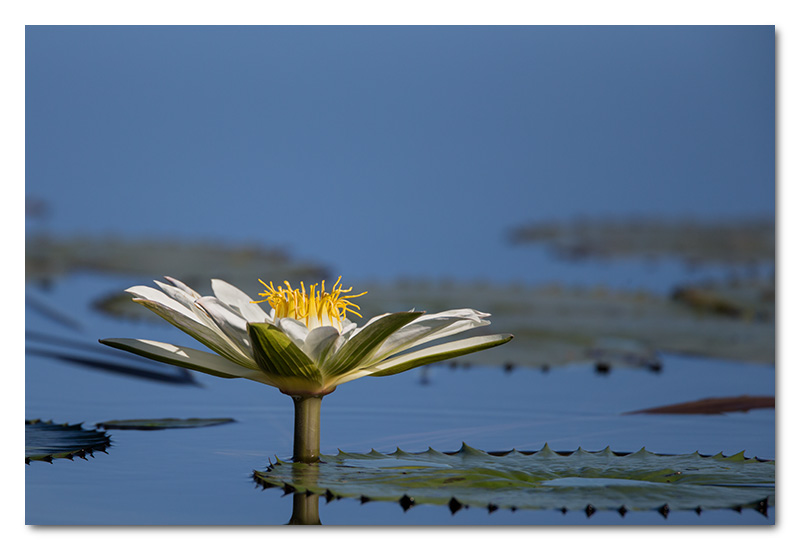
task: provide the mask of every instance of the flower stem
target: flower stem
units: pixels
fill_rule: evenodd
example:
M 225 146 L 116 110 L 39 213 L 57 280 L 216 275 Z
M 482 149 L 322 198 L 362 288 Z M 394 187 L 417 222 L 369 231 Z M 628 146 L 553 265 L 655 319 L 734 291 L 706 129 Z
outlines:
M 298 462 L 317 462 L 319 458 L 320 436 L 320 422 L 321 396 L 305 396 L 292 396 L 295 407 L 293 461 Z

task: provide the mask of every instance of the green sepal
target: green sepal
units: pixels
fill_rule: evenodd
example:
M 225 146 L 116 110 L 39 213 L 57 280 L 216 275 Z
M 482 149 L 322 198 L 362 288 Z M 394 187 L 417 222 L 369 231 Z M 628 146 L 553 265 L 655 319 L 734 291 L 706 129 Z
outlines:
M 322 376 L 316 364 L 284 333 L 280 329 L 269 323 L 248 323 L 247 327 L 256 362 L 261 370 L 272 377 L 287 378 L 294 378 L 310 382 L 314 385 L 322 385 Z
M 364 361 L 392 334 L 426 312 L 398 312 L 383 316 L 365 327 L 342 346 L 330 359 L 323 364 L 322 369 L 326 377 L 337 377 L 361 366 Z

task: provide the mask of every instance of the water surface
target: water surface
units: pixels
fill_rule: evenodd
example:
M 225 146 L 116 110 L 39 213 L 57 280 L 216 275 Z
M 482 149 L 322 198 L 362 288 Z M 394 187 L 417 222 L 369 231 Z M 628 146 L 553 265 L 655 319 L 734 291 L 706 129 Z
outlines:
M 662 372 L 622 367 L 600 375 L 588 366 L 512 370 L 476 365 L 469 368 L 438 365 L 392 377 L 363 379 L 341 386 L 323 401 L 321 449 L 323 453 L 381 451 L 457 450 L 463 442 L 485 451 L 538 450 L 546 443 L 556 451 L 593 450 L 635 451 L 643 447 L 657 453 L 737 454 L 770 459 L 775 457 L 775 414 L 772 409 L 720 415 L 622 415 L 634 410 L 709 397 L 774 394 L 775 379 L 773 367 L 670 355 L 664 356 Z M 235 423 L 206 428 L 156 431 L 111 430 L 112 448 L 86 461 L 56 460 L 53 464 L 34 463 L 26 467 L 26 522 L 36 524 L 282 524 L 291 516 L 291 499 L 278 490 L 259 490 L 251 478 L 252 470 L 265 468 L 270 459 L 291 457 L 292 411 L 290 399 L 272 388 L 245 381 L 194 375 L 195 384 L 170 384 L 89 368 L 40 354 L 45 350 L 65 352 L 60 339 L 48 344 L 41 337 L 29 340 L 26 361 L 26 417 L 85 425 L 116 419 L 176 417 L 234 417 Z M 462 510 L 453 516 L 446 507 L 420 506 L 405 512 L 396 504 L 342 500 L 319 506 L 324 524 L 385 524 L 732 523 L 772 523 L 755 511 L 675 512 L 665 519 L 655 511 L 617 514 L 599 511 L 589 518 L 578 512 Z M 136 359 L 121 352 L 114 358 L 96 342 L 99 337 L 140 337 L 191 345 L 192 339 L 167 324 L 124 321 L 101 316 L 90 308 L 91 297 L 126 286 L 124 278 L 81 274 L 60 280 L 47 295 L 49 304 L 75 316 L 82 325 L 78 332 L 31 311 L 27 320 L 27 330 L 85 344 L 78 355 L 100 358 L 157 372 L 174 373 L 177 369 Z

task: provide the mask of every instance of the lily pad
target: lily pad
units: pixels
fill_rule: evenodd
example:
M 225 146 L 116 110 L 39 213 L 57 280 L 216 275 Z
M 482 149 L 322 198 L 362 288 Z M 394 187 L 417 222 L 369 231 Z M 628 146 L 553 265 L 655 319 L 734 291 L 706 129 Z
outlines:
M 96 426 L 107 430 L 147 430 L 180 429 L 212 426 L 234 422 L 236 421 L 231 418 L 190 418 L 186 419 L 168 418 L 161 419 L 141 419 L 119 420 L 111 420 L 97 423 Z
M 537 286 L 444 282 L 420 280 L 391 284 L 360 284 L 358 288 L 368 288 L 369 294 L 359 303 L 365 318 L 389 311 L 417 310 L 437 311 L 466 306 L 491 313 L 492 325 L 473 330 L 474 334 L 498 332 L 515 334 L 514 342 L 482 352 L 472 360 L 480 364 L 515 366 L 555 366 L 573 363 L 607 363 L 613 366 L 631 366 L 650 367 L 659 365 L 658 353 L 674 353 L 712 357 L 748 362 L 775 364 L 775 324 L 773 319 L 759 319 L 713 315 L 667 297 L 650 293 L 613 290 L 602 288 L 568 288 L 556 285 Z
M 73 237 L 61 238 L 44 234 L 39 234 L 26 239 L 26 279 L 44 282 L 75 271 L 91 271 L 160 277 L 164 275 L 175 277 L 192 286 L 206 284 L 210 278 L 221 278 L 243 289 L 258 284 L 258 279 L 319 279 L 327 276 L 327 270 L 316 264 L 294 260 L 282 249 L 259 246 L 233 246 L 203 242 L 190 242 L 155 240 L 124 240 L 112 238 Z
M 109 436 L 99 430 L 84 429 L 81 424 L 55 424 L 51 421 L 25 420 L 25 453 L 26 465 L 33 461 L 44 461 L 52 463 L 53 459 L 64 458 L 72 460 L 75 456 L 85 459 L 87 454 L 92 456 L 95 451 L 104 452 L 111 444 Z
M 688 306 L 698 312 L 725 316 L 747 320 L 766 321 L 774 322 L 775 316 L 775 283 L 774 278 L 764 280 L 755 279 L 741 280 L 736 279 L 723 282 L 711 281 L 700 284 L 686 285 L 676 288 L 672 295 L 672 299 Z
M 322 455 L 318 464 L 291 463 L 279 460 L 264 471 L 254 471 L 254 480 L 264 488 L 276 487 L 288 492 L 303 492 L 334 498 L 355 498 L 363 501 L 397 501 L 405 508 L 420 504 L 447 505 L 454 512 L 463 507 L 522 509 L 600 510 L 659 510 L 663 513 L 673 510 L 732 509 L 754 508 L 766 513 L 767 506 L 774 506 L 775 484 L 775 462 L 745 457 L 743 453 L 732 456 L 704 456 L 697 453 L 681 455 L 658 455 L 643 449 L 634 453 L 616 453 L 608 449 L 597 452 L 578 450 L 566 453 L 554 452 L 546 445 L 536 452 L 487 453 L 464 445 L 457 453 L 442 453 L 431 449 L 421 453 L 406 453 L 402 449 L 388 455 L 374 451 L 365 454 L 340 452 L 336 455 Z
M 533 223 L 514 228 L 510 234 L 510 241 L 514 244 L 545 243 L 560 257 L 571 259 L 603 258 L 629 256 L 651 258 L 662 256 L 679 257 L 691 263 L 716 262 L 732 264 L 745 264 L 775 260 L 775 227 L 773 219 L 746 219 L 721 222 L 701 222 L 690 220 L 658 220 L 633 219 L 629 220 L 581 220 L 570 223 Z

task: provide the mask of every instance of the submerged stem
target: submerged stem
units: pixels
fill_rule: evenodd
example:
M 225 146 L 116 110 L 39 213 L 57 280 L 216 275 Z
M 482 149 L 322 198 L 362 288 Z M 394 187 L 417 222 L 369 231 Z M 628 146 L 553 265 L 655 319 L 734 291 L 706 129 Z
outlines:
M 293 461 L 298 462 L 317 462 L 319 458 L 320 436 L 320 424 L 321 396 L 292 396 L 295 407 Z

